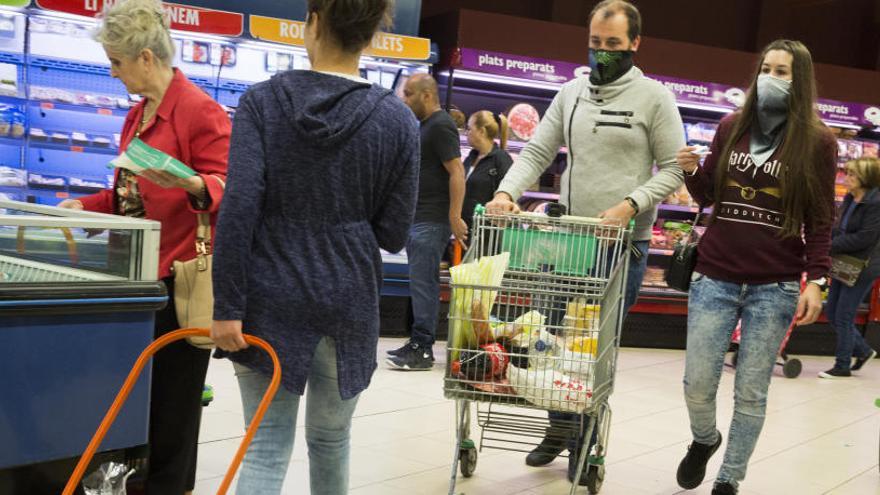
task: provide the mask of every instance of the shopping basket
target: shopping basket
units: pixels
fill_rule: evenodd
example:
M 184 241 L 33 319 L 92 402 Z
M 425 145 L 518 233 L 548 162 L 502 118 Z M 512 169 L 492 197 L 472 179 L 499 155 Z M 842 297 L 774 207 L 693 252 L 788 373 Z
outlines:
M 611 411 L 607 403 L 613 388 L 624 307 L 631 230 L 624 227 L 604 224 L 600 219 L 527 213 L 493 215 L 478 207 L 474 220 L 473 238 L 462 264 L 451 269 L 450 326 L 444 387 L 445 396 L 456 401 L 456 444 L 448 494 L 454 495 L 458 469 L 465 478 L 472 475 L 476 467 L 478 448 L 528 452 L 547 435 L 561 442 L 588 440 L 598 431 L 594 450 L 577 448 L 577 469 L 571 491 L 574 495 L 587 463 L 587 488 L 597 494 L 602 485 Z M 477 419 L 481 432 L 478 445 L 470 437 L 471 403 L 477 403 Z M 546 410 L 573 414 L 577 421 L 548 420 Z
M 156 340 L 142 352 L 82 456 L 63 491 L 63 495 L 73 495 L 98 448 L 115 420 L 147 363 L 155 353 L 170 344 L 191 337 L 210 337 L 209 329 L 181 329 L 167 334 Z M 273 348 L 262 339 L 248 335 L 243 335 L 248 344 L 262 349 L 269 354 L 273 362 L 274 369 L 272 378 L 262 400 L 216 494 L 225 495 L 264 416 L 278 389 L 281 379 L 281 368 L 279 360 Z

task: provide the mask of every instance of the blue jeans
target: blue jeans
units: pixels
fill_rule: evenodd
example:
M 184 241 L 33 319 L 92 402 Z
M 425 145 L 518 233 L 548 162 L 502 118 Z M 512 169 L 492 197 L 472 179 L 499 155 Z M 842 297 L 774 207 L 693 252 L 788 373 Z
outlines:
M 846 370 L 850 369 L 853 357 L 866 357 L 870 355 L 872 350 L 856 327 L 855 322 L 858 307 L 870 291 L 877 275 L 865 268 L 853 287 L 849 287 L 836 280 L 832 280 L 826 305 L 826 314 L 829 321 L 837 333 L 837 338 L 835 368 Z
M 723 463 L 716 482 L 727 482 L 736 486 L 745 476 L 748 462 L 753 452 L 764 422 L 768 389 L 780 345 L 794 317 L 801 286 L 797 281 L 757 285 L 737 284 L 715 280 L 695 272 L 691 283 L 688 311 L 688 328 L 684 390 L 694 441 L 709 445 L 716 443 L 716 396 L 724 361 L 737 321 L 741 319 L 741 334 L 735 380 L 734 413 Z
M 631 252 L 626 282 L 626 290 L 624 304 L 624 314 L 628 314 L 629 309 L 636 303 L 646 270 L 648 257 L 649 241 L 636 241 L 631 244 L 639 251 L 640 257 Z M 549 411 L 548 416 L 552 422 L 555 420 L 560 420 L 572 422 L 578 420 L 578 415 L 567 413 L 553 411 Z M 568 448 L 574 453 L 576 450 L 576 442 L 572 439 L 569 443 Z M 595 443 L 598 432 L 598 424 L 592 435 L 591 445 Z M 582 444 L 584 440 L 580 440 L 577 444 Z
M 348 494 L 351 420 L 359 397 L 345 401 L 340 398 L 337 375 L 336 346 L 332 338 L 324 337 L 318 345 L 312 363 L 307 386 L 305 434 L 308 445 L 311 495 L 343 495 Z M 269 408 L 244 458 L 236 493 L 240 495 L 280 495 L 293 449 L 300 397 L 281 387 Z M 234 362 L 235 371 L 239 382 L 246 424 L 250 425 L 259 403 L 269 384 L 269 377 Z
M 435 343 L 440 301 L 440 261 L 452 235 L 449 223 L 424 222 L 414 224 L 411 228 L 406 247 L 410 276 L 410 289 L 413 313 L 412 342 L 429 347 Z

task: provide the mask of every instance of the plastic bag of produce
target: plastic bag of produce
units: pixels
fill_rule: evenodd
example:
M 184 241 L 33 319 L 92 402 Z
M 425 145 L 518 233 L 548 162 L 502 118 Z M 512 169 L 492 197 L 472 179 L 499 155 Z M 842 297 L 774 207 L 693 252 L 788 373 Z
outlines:
M 551 368 L 541 369 L 530 368 L 526 369 L 513 366 L 508 366 L 508 379 L 511 386 L 520 397 L 535 405 L 548 410 L 581 413 L 589 406 L 592 396 L 592 385 L 589 380 L 584 381 L 564 374 Z
M 490 314 L 505 272 L 508 266 L 510 253 L 503 253 L 495 256 L 481 258 L 473 262 L 463 264 L 450 268 L 453 287 L 452 302 L 450 313 L 452 338 L 451 339 L 453 349 L 477 349 L 482 340 L 484 344 L 491 337 Z M 453 350 L 452 360 L 458 360 L 458 351 Z M 473 286 L 492 288 L 497 290 L 474 288 Z
M 82 484 L 86 495 L 126 495 L 126 480 L 136 471 L 133 469 L 129 469 L 126 465 L 118 463 L 109 462 L 101 465 L 99 469 L 88 476 L 83 480 Z

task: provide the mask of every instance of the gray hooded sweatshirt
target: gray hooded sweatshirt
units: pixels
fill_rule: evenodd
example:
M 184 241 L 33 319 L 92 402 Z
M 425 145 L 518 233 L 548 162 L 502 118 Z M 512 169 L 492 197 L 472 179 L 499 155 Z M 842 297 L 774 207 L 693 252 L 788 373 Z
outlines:
M 652 226 L 657 216 L 657 205 L 683 184 L 683 174 L 676 162 L 676 154 L 685 144 L 683 124 L 672 93 L 661 84 L 644 76 L 641 70 L 635 67 L 616 81 L 600 86 L 593 85 L 587 77 L 580 77 L 564 85 L 545 114 L 533 138 L 520 155 L 498 188 L 516 200 L 548 168 L 562 145 L 568 146 L 568 166 L 562 176 L 560 202 L 566 205 L 571 215 L 592 217 L 630 197 L 639 205 L 640 212 L 635 219 L 634 240 L 650 240 Z

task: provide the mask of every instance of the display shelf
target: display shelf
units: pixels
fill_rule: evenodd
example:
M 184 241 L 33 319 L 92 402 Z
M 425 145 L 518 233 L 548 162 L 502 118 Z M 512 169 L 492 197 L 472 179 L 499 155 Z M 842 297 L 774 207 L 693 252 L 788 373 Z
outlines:
M 79 153 L 87 153 L 117 156 L 118 152 L 115 148 L 109 147 L 101 147 L 90 145 L 73 145 L 68 143 L 43 142 L 30 140 L 29 144 L 30 148 L 39 149 L 74 152 Z
M 522 195 L 523 198 L 546 199 L 545 200 L 559 201 L 560 196 L 558 193 L 554 193 L 535 191 L 525 191 Z
M 115 108 L 76 104 L 49 101 L 33 100 L 29 104 L 44 110 L 50 110 L 54 109 L 59 110 L 74 111 L 107 116 L 126 117 L 130 109 L 123 109 L 116 107 Z
M 664 203 L 659 205 L 659 209 L 668 211 L 685 212 L 697 213 L 698 208 L 694 206 L 678 205 L 673 205 Z
M 13 146 L 21 147 L 25 145 L 25 138 L 0 137 L 0 145 Z

